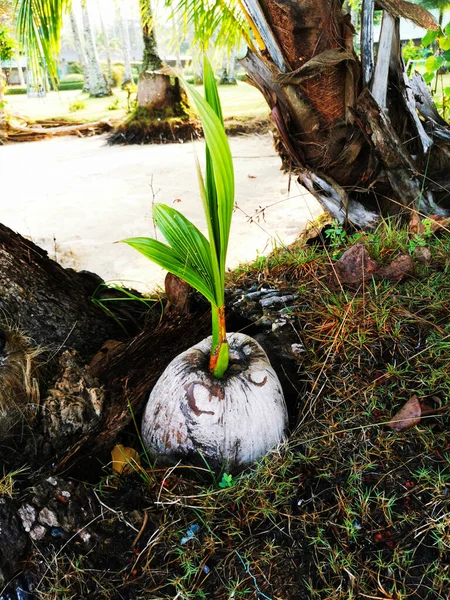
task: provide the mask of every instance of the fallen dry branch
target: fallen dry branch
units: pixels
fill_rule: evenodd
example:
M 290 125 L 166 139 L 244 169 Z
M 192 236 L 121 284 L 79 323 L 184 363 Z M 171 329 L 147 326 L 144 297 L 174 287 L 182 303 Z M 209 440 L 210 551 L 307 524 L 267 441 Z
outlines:
M 69 124 L 59 124 L 55 125 L 55 121 L 41 121 L 31 125 L 28 123 L 24 125 L 16 123 L 7 122 L 5 127 L 0 134 L 0 143 L 36 141 L 52 137 L 70 135 L 77 135 L 81 137 L 89 137 L 113 130 L 113 125 L 108 119 L 103 119 L 95 122 Z

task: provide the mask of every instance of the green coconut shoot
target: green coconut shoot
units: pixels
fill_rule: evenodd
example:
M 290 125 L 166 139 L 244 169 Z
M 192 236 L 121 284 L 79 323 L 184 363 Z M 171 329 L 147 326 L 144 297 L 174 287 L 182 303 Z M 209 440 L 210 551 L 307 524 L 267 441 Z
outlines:
M 226 336 L 224 295 L 226 259 L 234 201 L 234 172 L 231 153 L 225 131 L 221 107 L 214 75 L 210 65 L 205 57 L 204 64 L 204 97 L 192 86 L 185 84 L 201 118 L 206 145 L 206 169 L 204 178 L 197 160 L 197 169 L 200 193 L 202 200 L 208 228 L 208 238 L 191 222 L 178 211 L 171 207 L 163 204 L 155 204 L 153 214 L 156 225 L 166 239 L 167 244 L 151 238 L 130 238 L 123 241 L 168 271 L 182 279 L 205 296 L 211 305 L 212 319 L 212 343 L 209 367 L 211 373 L 218 378 L 223 376 L 229 366 L 229 351 Z

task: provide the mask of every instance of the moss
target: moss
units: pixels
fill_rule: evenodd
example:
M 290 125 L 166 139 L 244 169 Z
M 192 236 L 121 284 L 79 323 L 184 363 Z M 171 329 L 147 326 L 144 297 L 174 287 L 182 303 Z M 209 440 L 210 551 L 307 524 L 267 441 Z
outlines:
M 191 118 L 190 114 L 187 113 L 185 106 L 180 103 L 165 110 L 150 110 L 140 107 L 134 110 L 127 120 L 114 131 L 108 139 L 109 145 L 122 144 L 170 143 L 188 140 L 201 135 L 201 129 L 199 121 Z

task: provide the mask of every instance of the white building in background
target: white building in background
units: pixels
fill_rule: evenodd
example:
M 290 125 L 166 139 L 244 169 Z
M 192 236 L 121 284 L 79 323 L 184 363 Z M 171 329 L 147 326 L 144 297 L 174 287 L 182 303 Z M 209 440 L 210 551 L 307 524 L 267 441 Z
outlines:
M 400 39 L 405 42 L 411 40 L 419 42 L 424 37 L 427 31 L 426 29 L 419 27 L 410 21 L 405 19 L 400 19 Z M 450 9 L 445 9 L 443 16 L 443 28 L 450 22 Z M 374 40 L 378 42 L 381 30 L 381 25 L 374 26 Z M 431 9 L 429 11 L 434 17 L 437 23 L 439 20 L 439 9 Z

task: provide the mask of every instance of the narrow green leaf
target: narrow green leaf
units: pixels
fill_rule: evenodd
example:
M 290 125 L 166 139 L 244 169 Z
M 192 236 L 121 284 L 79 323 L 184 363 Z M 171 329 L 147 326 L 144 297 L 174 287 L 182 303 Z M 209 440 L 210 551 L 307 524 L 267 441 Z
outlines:
M 187 264 L 201 276 L 210 290 L 214 291 L 216 288 L 214 278 L 214 272 L 211 261 L 211 250 L 209 242 L 193 223 L 192 223 L 183 215 L 172 207 L 162 204 L 155 204 L 153 211 L 156 224 L 172 248 L 179 256 L 183 257 Z M 215 298 L 216 302 L 221 300 L 221 298 Z
M 223 293 L 222 288 L 218 254 L 212 220 L 210 216 L 210 212 L 206 190 L 202 172 L 197 156 L 195 156 L 197 175 L 200 194 L 202 201 L 206 218 L 208 229 L 209 240 L 211 252 L 211 262 L 214 274 L 214 280 L 216 287 L 216 295 L 219 304 L 219 298 L 223 298 Z M 217 243 L 220 244 L 220 238 L 219 236 Z
M 216 305 L 215 294 L 215 290 L 210 288 L 203 278 L 197 273 L 187 261 L 185 257 L 169 246 L 151 238 L 140 237 L 136 238 L 129 238 L 121 241 L 141 252 L 145 256 L 166 270 L 182 279 L 202 294 L 204 295 L 211 304 Z
M 445 35 L 448 37 L 450 37 L 450 22 L 445 26 L 444 31 Z
M 196 105 L 202 121 L 206 143 L 211 154 L 211 158 L 217 195 L 218 214 L 220 234 L 220 268 L 224 273 L 226 254 L 228 244 L 232 213 L 234 206 L 234 173 L 230 148 L 222 123 L 213 110 L 206 101 L 193 86 L 186 85 Z
M 222 124 L 224 123 L 221 105 L 217 87 L 215 78 L 214 73 L 210 64 L 205 54 L 203 65 L 203 74 L 204 82 L 205 98 L 206 100 L 220 120 Z

